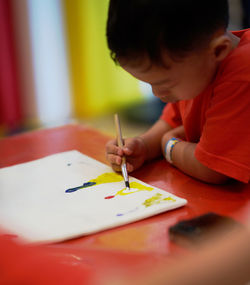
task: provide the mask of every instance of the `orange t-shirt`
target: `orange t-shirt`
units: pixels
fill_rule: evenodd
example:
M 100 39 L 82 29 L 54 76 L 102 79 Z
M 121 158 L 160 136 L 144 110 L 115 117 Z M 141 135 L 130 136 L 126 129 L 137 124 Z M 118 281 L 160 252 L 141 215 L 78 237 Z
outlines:
M 204 165 L 218 172 L 243 182 L 248 183 L 250 176 L 250 29 L 234 32 L 233 33 L 241 39 L 238 45 L 227 57 L 220 65 L 215 80 L 203 92 L 193 99 L 167 104 L 163 111 L 161 118 L 173 127 L 183 125 L 185 130 L 187 141 L 197 143 L 195 151 L 195 157 Z

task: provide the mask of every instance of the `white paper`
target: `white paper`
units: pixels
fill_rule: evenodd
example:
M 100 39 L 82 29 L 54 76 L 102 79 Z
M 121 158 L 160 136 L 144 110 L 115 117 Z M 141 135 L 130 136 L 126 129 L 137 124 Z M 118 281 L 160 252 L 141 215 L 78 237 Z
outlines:
M 25 163 L 0 169 L 0 227 L 11 233 L 16 234 L 29 242 L 56 242 L 93 233 L 139 220 L 185 205 L 187 201 L 183 199 L 130 177 L 131 191 L 126 191 L 122 176 L 115 173 L 110 167 L 76 151 L 68 151 Z M 66 194 L 67 189 L 75 188 L 89 182 L 97 184 Z

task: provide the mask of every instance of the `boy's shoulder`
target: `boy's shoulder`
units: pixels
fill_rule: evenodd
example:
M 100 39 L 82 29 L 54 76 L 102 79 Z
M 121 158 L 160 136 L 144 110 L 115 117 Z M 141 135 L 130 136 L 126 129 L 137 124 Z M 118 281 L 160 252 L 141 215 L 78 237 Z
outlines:
M 227 57 L 221 64 L 218 72 L 219 74 L 218 83 L 222 81 L 233 82 L 239 81 L 250 82 L 250 63 L 249 65 L 250 59 L 250 29 L 245 30 L 233 32 L 233 34 L 239 37 L 240 41 L 238 45 Z

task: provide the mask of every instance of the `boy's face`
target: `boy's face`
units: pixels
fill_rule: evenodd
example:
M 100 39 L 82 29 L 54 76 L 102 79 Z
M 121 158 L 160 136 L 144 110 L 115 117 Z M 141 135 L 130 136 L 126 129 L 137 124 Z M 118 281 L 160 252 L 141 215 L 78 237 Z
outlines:
M 159 98 L 164 102 L 176 102 L 180 100 L 188 100 L 193 98 L 200 94 L 211 83 L 215 76 L 217 67 L 217 64 L 209 50 L 203 50 L 196 53 L 193 53 L 177 61 L 173 59 L 166 53 L 163 54 L 164 65 L 151 64 L 150 59 L 146 56 L 145 56 L 135 63 L 130 60 L 120 60 L 120 66 L 136 78 L 142 81 L 149 83 L 155 96 Z

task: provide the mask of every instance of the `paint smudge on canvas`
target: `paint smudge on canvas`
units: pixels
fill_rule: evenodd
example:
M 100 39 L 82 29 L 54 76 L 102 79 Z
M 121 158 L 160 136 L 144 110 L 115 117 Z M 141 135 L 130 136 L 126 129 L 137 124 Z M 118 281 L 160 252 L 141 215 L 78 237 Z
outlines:
M 86 188 L 92 186 L 96 184 L 95 182 L 87 182 L 82 185 L 77 187 L 67 189 L 65 192 L 67 193 L 71 193 L 83 188 Z
M 105 199 L 111 199 L 115 197 L 115 195 L 110 195 L 112 196 L 106 196 Z
M 65 192 L 67 193 L 71 193 L 76 191 L 80 189 L 86 188 L 92 186 L 101 184 L 106 183 L 118 182 L 123 180 L 123 177 L 120 175 L 116 173 L 105 173 L 98 176 L 98 177 L 89 181 L 85 183 L 83 183 L 83 185 L 72 188 L 67 189 Z
M 170 197 L 163 198 L 163 195 L 159 193 L 156 194 L 150 198 L 145 200 L 143 204 L 145 207 L 149 207 L 156 204 L 160 204 L 161 202 L 168 201 L 173 202 L 177 201 L 173 198 L 169 196 Z
M 136 182 L 131 182 L 130 185 L 130 189 L 124 188 L 120 190 L 115 194 L 114 195 L 105 197 L 105 199 L 109 199 L 114 198 L 114 197 L 119 195 L 122 196 L 133 194 L 137 192 L 144 191 L 151 191 L 155 188 L 147 186 L 146 186 L 140 183 Z
M 117 217 L 121 216 L 134 212 L 138 210 L 140 208 L 137 207 L 127 212 L 123 213 L 119 213 L 115 216 L 119 216 Z
M 90 187 L 95 185 L 99 185 L 105 183 L 110 183 L 123 181 L 123 177 L 119 174 L 115 173 L 104 173 L 97 177 L 97 178 L 90 180 L 82 185 L 72 188 L 67 189 L 65 192 L 67 193 L 71 193 L 84 188 Z M 131 182 L 130 185 L 130 191 L 125 188 L 119 190 L 115 195 L 111 195 L 114 196 L 120 195 L 122 196 L 131 194 L 142 191 L 151 191 L 155 188 L 147 186 L 137 182 Z M 106 199 L 110 199 L 112 197 L 108 196 L 104 198 Z
M 115 195 L 127 195 L 142 191 L 151 191 L 155 188 L 147 186 L 146 186 L 140 183 L 136 182 L 131 182 L 130 185 L 130 190 L 127 190 L 127 188 L 124 188 L 117 192 Z

